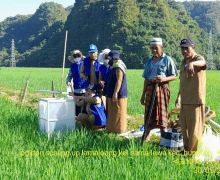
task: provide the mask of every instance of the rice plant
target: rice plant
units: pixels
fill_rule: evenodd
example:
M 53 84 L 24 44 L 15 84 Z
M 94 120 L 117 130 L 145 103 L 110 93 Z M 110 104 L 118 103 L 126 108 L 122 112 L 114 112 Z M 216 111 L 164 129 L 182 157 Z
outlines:
M 1 156 L 0 179 L 137 179 L 141 178 L 148 179 L 220 179 L 220 164 L 216 162 L 208 163 L 197 163 L 189 156 L 158 147 L 158 141 L 153 141 L 140 146 L 140 139 L 136 139 L 130 140 L 119 137 L 114 134 L 109 134 L 105 132 L 95 132 L 84 129 L 78 129 L 62 134 L 59 138 L 55 135 L 48 140 L 47 135 L 40 132 L 38 125 L 38 112 L 36 107 L 24 106 L 18 105 L 8 98 L 12 95 L 3 93 L 11 92 L 14 96 L 23 86 L 24 79 L 30 77 L 29 96 L 34 95 L 33 90 L 42 89 L 50 89 L 50 83 L 53 78 L 59 91 L 61 69 L 14 68 L 16 69 L 5 68 L 1 68 L 0 73 L 1 82 L 0 87 L 1 94 L 0 101 L 0 152 Z M 139 102 L 142 90 L 143 80 L 141 77 L 142 70 L 127 70 L 128 78 L 129 100 L 128 111 L 130 116 L 134 118 L 134 123 L 137 116 L 140 120 L 136 123 L 143 123 L 143 118 L 139 115 L 143 113 L 143 108 Z M 207 73 L 207 104 L 215 111 L 217 115 L 220 113 L 220 103 L 219 99 L 220 95 L 220 77 L 218 71 L 212 71 Z M 178 79 L 170 84 L 171 90 L 171 99 L 170 108 L 174 107 L 175 98 L 178 91 Z

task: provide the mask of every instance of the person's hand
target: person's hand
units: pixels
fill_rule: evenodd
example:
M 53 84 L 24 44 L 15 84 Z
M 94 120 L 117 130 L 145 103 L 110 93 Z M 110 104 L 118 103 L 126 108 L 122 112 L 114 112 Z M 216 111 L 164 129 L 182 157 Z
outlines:
M 75 97 L 75 101 L 78 102 L 80 102 L 84 100 L 86 98 L 83 96 L 73 96 Z
M 175 102 L 175 106 L 176 108 L 180 108 L 181 106 L 181 102 L 180 97 L 177 97 L 176 101 Z
M 67 86 L 71 86 L 73 84 L 71 82 L 67 82 Z
M 194 73 L 194 69 L 193 62 L 189 62 L 187 65 L 187 68 L 186 66 L 189 76 L 192 77 Z
M 160 83 L 165 81 L 165 78 L 161 76 L 157 76 L 155 80 L 156 80 L 156 83 Z
M 84 75 L 83 74 L 82 78 L 87 81 L 88 80 L 88 76 Z
M 112 99 L 113 101 L 117 101 L 118 97 L 117 93 L 113 93 Z
M 74 93 L 73 92 L 69 92 L 68 96 L 69 95 L 70 96 L 74 96 Z
M 142 105 L 145 105 L 145 97 L 144 93 L 141 97 L 140 101 Z
M 99 84 L 104 87 L 105 83 L 104 81 L 100 81 Z
M 71 61 L 72 57 L 70 56 L 68 56 L 68 60 Z

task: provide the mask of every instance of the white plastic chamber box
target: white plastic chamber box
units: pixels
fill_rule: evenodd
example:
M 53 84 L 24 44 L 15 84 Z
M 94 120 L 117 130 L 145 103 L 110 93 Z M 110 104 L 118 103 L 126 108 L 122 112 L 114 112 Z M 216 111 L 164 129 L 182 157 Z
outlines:
M 39 123 L 40 131 L 43 132 L 50 134 L 54 132 L 63 132 L 75 129 L 75 103 L 73 98 L 41 98 L 39 101 Z

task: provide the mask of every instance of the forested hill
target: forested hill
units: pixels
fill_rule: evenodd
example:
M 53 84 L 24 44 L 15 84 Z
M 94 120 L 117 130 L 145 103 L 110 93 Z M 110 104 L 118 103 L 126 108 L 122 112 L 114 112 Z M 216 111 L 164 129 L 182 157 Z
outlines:
M 39 50 L 43 48 L 48 41 L 53 38 L 58 32 L 62 31 L 67 18 L 68 13 L 62 5 L 51 2 L 45 3 L 40 5 L 35 14 L 27 16 L 20 16 L 20 15 L 13 17 L 7 18 L 2 22 L 0 22 L 0 65 L 8 65 L 7 59 L 10 53 L 11 39 L 15 39 L 16 53 L 16 59 L 25 59 L 28 61 L 30 55 Z
M 126 64 L 131 68 L 138 68 L 143 67 L 143 64 L 150 53 L 149 50 L 149 41 L 151 37 L 162 37 L 165 44 L 166 52 L 171 55 L 179 62 L 181 58 L 179 47 L 180 40 L 184 37 L 191 37 L 199 44 L 198 47 L 202 52 L 206 52 L 206 44 L 202 43 L 204 39 L 207 39 L 207 34 L 199 28 L 198 24 L 188 15 L 181 3 L 177 3 L 173 1 L 158 0 L 156 1 L 136 0 L 138 1 L 130 0 L 108 0 L 104 1 L 96 0 L 92 0 L 80 1 L 78 0 L 68 18 L 66 25 L 66 29 L 69 29 L 69 39 L 68 50 L 79 48 L 85 51 L 88 47 L 88 43 L 94 43 L 98 45 L 99 49 L 102 49 L 107 47 L 122 50 Z
M 201 28 L 208 32 L 212 29 L 212 30 L 214 34 L 219 34 L 220 36 L 220 1 L 207 2 L 197 1 L 192 1 L 190 2 L 183 2 L 184 5 L 187 11 L 191 16 L 191 17 L 197 21 Z
M 100 50 L 105 48 L 118 49 L 123 53 L 123 59 L 129 68 L 142 68 L 144 63 L 149 55 L 149 39 L 154 36 L 163 38 L 165 44 L 166 52 L 174 57 L 176 61 L 180 62 L 181 58 L 179 47 L 179 41 L 184 37 L 192 37 L 199 44 L 198 47 L 204 53 L 206 49 L 206 44 L 201 44 L 204 39 L 208 40 L 208 36 L 188 14 L 181 3 L 171 2 L 163 0 L 152 1 L 140 0 L 137 1 L 133 0 L 77 0 L 66 22 L 64 29 L 69 31 L 67 50 L 67 54 L 73 49 L 81 49 L 87 56 L 87 50 L 90 43 L 96 44 Z M 28 61 L 32 63 L 27 65 L 42 66 L 61 66 L 62 62 L 64 36 L 65 32 L 64 31 L 55 38 L 48 42 L 47 46 L 39 51 L 31 55 L 28 60 Z
M 120 50 L 123 55 L 123 59 L 129 68 L 143 68 L 143 63 L 145 63 L 146 59 L 150 54 L 149 49 L 149 41 L 151 37 L 162 37 L 165 45 L 165 51 L 173 57 L 179 65 L 182 58 L 180 52 L 179 43 L 182 38 L 189 37 L 193 39 L 198 44 L 197 48 L 200 53 L 206 56 L 208 43 L 208 33 L 203 30 L 198 24 L 187 12 L 183 4 L 170 0 L 76 0 L 74 5 L 66 21 L 67 11 L 63 11 L 66 16 L 58 20 L 45 31 L 48 36 L 44 36 L 43 41 L 37 45 L 36 41 L 37 33 L 32 36 L 28 36 L 29 40 L 33 38 L 32 42 L 34 47 L 27 50 L 20 44 L 16 41 L 16 46 L 19 53 L 26 60 L 18 62 L 20 66 L 34 66 L 59 67 L 62 65 L 62 61 L 65 30 L 68 30 L 67 56 L 74 49 L 81 49 L 86 56 L 89 43 L 95 43 L 100 50 L 107 48 Z M 220 57 L 219 44 L 214 43 L 215 56 Z M 25 33 L 21 41 L 28 40 Z M 24 21 L 18 22 L 21 24 L 28 21 Z M 57 17 L 57 12 L 55 11 L 54 16 Z M 32 43 L 26 43 L 27 47 Z M 10 37 L 7 42 L 10 44 Z M 4 34 L 0 40 L 6 36 Z M 27 19 L 31 19 L 37 12 L 34 15 Z
M 214 53 L 213 54 L 215 66 L 218 69 L 220 69 L 220 1 L 203 2 L 201 1 L 192 1 L 188 2 L 183 2 L 185 8 L 191 17 L 197 21 L 197 22 L 201 28 L 205 30 L 208 34 L 210 31 L 212 32 L 213 48 Z

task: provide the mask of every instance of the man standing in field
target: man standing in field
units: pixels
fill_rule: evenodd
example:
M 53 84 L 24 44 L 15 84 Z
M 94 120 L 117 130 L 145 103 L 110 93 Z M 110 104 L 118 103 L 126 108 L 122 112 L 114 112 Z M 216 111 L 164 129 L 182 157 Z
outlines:
M 190 39 L 183 39 L 180 43 L 181 51 L 184 58 L 181 65 L 180 70 L 180 88 L 179 93 L 177 97 L 176 104 L 179 107 L 181 103 L 180 122 L 183 136 L 184 144 L 184 149 L 187 151 L 196 151 L 197 149 L 198 140 L 201 138 L 203 133 L 205 120 L 205 108 L 206 86 L 206 71 L 205 73 L 206 65 L 205 58 L 195 52 L 195 46 L 194 42 Z
M 175 65 L 172 59 L 167 55 L 163 51 L 163 44 L 161 38 L 152 38 L 150 44 L 150 48 L 152 53 L 152 57 L 147 60 L 144 71 L 143 75 L 144 81 L 144 85 L 142 95 L 140 100 L 142 105 L 145 105 L 145 113 L 144 117 L 145 121 L 145 134 L 143 139 L 150 140 L 150 130 L 156 128 L 160 128 L 161 132 L 167 127 L 168 115 L 168 106 L 170 98 L 169 81 L 175 80 L 177 75 L 177 70 Z M 152 98 L 151 98 L 155 91 L 156 96 L 152 103 Z M 152 104 L 154 104 L 152 109 L 152 113 L 150 113 L 150 108 Z
M 86 57 L 84 60 L 84 62 L 81 68 L 80 75 L 84 80 L 88 81 L 91 87 L 98 83 L 99 77 L 99 70 L 100 64 L 98 60 L 97 61 L 98 50 L 96 46 L 97 45 L 91 44 L 89 47 L 88 54 L 89 52 L 89 57 Z

